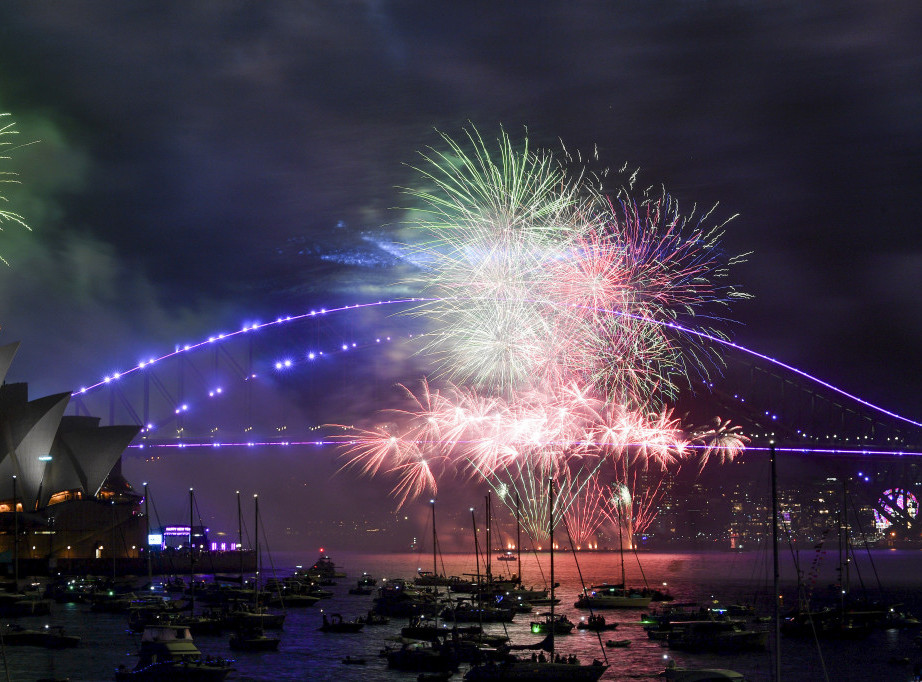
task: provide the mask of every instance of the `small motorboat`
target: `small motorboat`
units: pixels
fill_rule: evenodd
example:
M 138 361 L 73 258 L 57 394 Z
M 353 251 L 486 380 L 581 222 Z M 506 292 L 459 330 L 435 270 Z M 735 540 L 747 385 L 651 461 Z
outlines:
M 577 625 L 577 629 L 584 630 L 597 631 L 614 630 L 618 628 L 619 623 L 607 623 L 605 617 L 599 614 L 592 614 L 586 621 L 581 620 Z
M 676 666 L 675 661 L 670 660 L 665 670 L 660 673 L 660 677 L 671 682 L 744 682 L 744 676 L 738 672 L 728 669 L 690 668 L 681 668 Z
M 632 640 L 626 639 L 621 640 L 607 640 L 604 645 L 609 648 L 624 648 L 630 646 Z
M 386 625 L 391 621 L 388 617 L 377 613 L 373 610 L 369 610 L 366 616 L 359 616 L 356 620 L 356 622 L 360 622 L 366 625 Z
M 354 657 L 347 655 L 343 660 L 342 658 L 342 663 L 348 665 L 365 665 L 367 661 L 363 658 Z
M 253 628 L 239 630 L 230 636 L 229 647 L 234 650 L 241 651 L 274 651 L 278 649 L 280 642 L 280 637 L 272 637 L 265 635 L 261 628 Z
M 0 629 L 0 638 L 5 646 L 37 646 L 52 649 L 59 649 L 77 646 L 82 639 L 78 636 L 65 634 L 62 627 L 46 625 L 39 629 L 28 629 L 12 624 Z
M 355 633 L 360 631 L 364 626 L 366 622 L 357 620 L 351 621 L 344 621 L 340 614 L 331 614 L 328 618 L 327 614 L 323 614 L 323 623 L 319 630 L 323 632 L 344 633 Z

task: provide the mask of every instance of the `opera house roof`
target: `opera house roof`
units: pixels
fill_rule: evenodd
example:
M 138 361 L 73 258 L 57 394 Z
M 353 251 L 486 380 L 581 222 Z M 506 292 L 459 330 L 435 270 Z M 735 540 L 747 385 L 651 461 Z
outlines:
M 115 426 L 99 427 L 99 418 L 64 416 L 71 394 L 61 393 L 29 401 L 27 383 L 5 384 L 5 378 L 19 346 L 17 342 L 0 346 L 0 460 L 0 499 L 12 499 L 15 476 L 15 495 L 25 512 L 46 506 L 53 495 L 63 491 L 81 491 L 85 497 L 95 497 L 124 450 L 139 431 L 139 426 Z

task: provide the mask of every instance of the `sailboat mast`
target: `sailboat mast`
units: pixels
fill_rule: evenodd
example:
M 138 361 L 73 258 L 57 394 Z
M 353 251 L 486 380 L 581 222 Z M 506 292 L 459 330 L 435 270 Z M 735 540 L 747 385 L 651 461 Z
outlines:
M 254 493 L 254 531 L 256 558 L 256 574 L 254 582 L 254 603 L 257 607 L 259 603 L 259 583 L 261 570 L 261 562 L 259 540 L 259 516 L 258 495 Z
M 555 586 L 554 563 L 554 517 L 555 495 L 553 482 L 553 478 L 549 478 L 549 519 L 550 567 L 550 641 L 551 645 L 550 660 L 554 661 L 555 643 Z
M 491 526 L 491 514 L 490 495 L 489 491 L 485 498 L 486 514 L 486 540 L 485 561 L 486 579 L 487 583 L 492 583 L 491 558 L 492 549 Z
M 850 552 L 848 515 L 847 508 L 847 478 L 843 478 L 843 482 L 842 531 L 842 545 L 844 549 L 844 562 L 843 566 L 844 574 L 844 581 L 842 589 L 843 601 L 843 613 L 844 611 L 844 603 L 848 596 L 850 589 Z
M 17 475 L 12 475 L 13 501 L 14 534 L 13 545 L 14 571 L 15 588 L 18 592 L 19 571 L 18 542 L 19 529 L 18 531 L 18 516 L 17 493 Z
M 622 509 L 623 501 L 619 499 L 618 514 L 619 542 L 619 551 L 621 567 L 622 588 L 626 590 L 627 589 L 626 582 L 626 578 L 624 558 L 623 554 L 624 550 L 623 543 L 623 514 Z
M 435 500 L 431 498 L 432 520 L 433 550 L 433 578 L 438 575 L 437 570 L 437 539 L 436 528 L 435 505 Z
M 479 546 L 477 534 L 477 527 L 474 507 L 471 507 L 470 510 L 472 517 L 473 530 L 474 534 L 475 554 L 476 574 L 478 586 L 478 591 L 481 589 L 480 580 Z
M 194 499 L 194 490 L 190 487 L 189 491 L 190 507 L 189 543 L 190 569 L 190 602 L 191 608 L 190 613 L 194 614 L 195 583 L 194 578 L 194 563 L 193 540 Z
M 517 560 L 518 578 L 521 583 L 522 579 L 521 560 L 520 517 L 520 502 L 518 492 L 516 492 L 516 542 Z
M 774 441 L 770 441 L 772 524 L 773 558 L 773 585 L 774 593 L 773 600 L 774 608 L 773 613 L 775 645 L 775 654 L 774 658 L 775 668 L 775 682 L 781 682 L 781 654 L 780 649 L 781 645 L 780 586 L 780 577 L 778 543 L 778 507 L 776 461 L 776 453 Z
M 147 531 L 145 543 L 145 549 L 147 561 L 148 579 L 150 584 L 152 585 L 152 560 L 150 546 L 150 535 L 151 528 L 150 524 L 149 501 L 148 482 L 143 483 L 144 491 L 145 509 L 146 527 Z
M 240 578 L 242 586 L 244 567 L 244 559 L 242 549 L 242 521 L 241 504 L 240 491 L 236 490 L 237 504 L 238 537 L 237 549 L 239 557 L 240 571 Z

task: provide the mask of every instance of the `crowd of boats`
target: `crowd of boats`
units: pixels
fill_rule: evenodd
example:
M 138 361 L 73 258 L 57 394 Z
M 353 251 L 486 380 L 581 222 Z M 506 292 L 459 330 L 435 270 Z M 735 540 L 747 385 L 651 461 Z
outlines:
M 201 653 L 192 637 L 197 635 L 228 636 L 228 648 L 235 652 L 278 651 L 288 610 L 316 607 L 320 610 L 318 630 L 329 635 L 362 633 L 365 629 L 389 625 L 393 619 L 406 620 L 397 637 L 372 654 L 385 659 L 388 669 L 416 673 L 420 682 L 448 679 L 461 671 L 468 682 L 503 680 L 545 682 L 595 682 L 610 669 L 606 649 L 629 648 L 633 640 L 613 636 L 624 620 L 610 622 L 604 614 L 613 611 L 635 614 L 647 637 L 670 649 L 692 654 L 734 654 L 768 649 L 771 619 L 778 633 L 793 636 L 860 638 L 879 628 L 916 628 L 921 624 L 897 605 L 883 606 L 842 601 L 836 606 L 812 610 L 807 600 L 792 612 L 759 617 L 752 606 L 678 603 L 664 590 L 626 584 L 623 551 L 620 581 L 580 586 L 572 607 L 586 614 L 575 622 L 559 611 L 552 549 L 547 587 L 525 586 L 517 573 L 494 576 L 489 559 L 495 550 L 488 549 L 482 572 L 479 547 L 475 546 L 476 572 L 455 577 L 437 573 L 436 538 L 433 530 L 433 571 L 420 570 L 413 579 L 380 579 L 363 572 L 348 590 L 350 597 L 372 597 L 364 615 L 348 619 L 323 607 L 323 602 L 336 594 L 332 587 L 345 576 L 328 556 L 321 556 L 309 569 L 297 568 L 288 577 L 247 580 L 243 575 L 214 575 L 210 581 L 174 577 L 155 584 L 152 580 L 139 595 L 131 582 L 88 578 L 62 578 L 44 586 L 43 591 L 10 589 L 0 599 L 0 614 L 11 617 L 49 613 L 53 602 L 86 603 L 91 612 L 124 613 L 129 631 L 140 634 L 137 664 L 117 667 L 115 682 L 220 681 L 234 673 L 234 661 Z M 53 626 L 32 630 L 9 625 L 0 628 L 0 646 L 76 647 L 81 640 Z M 741 673 L 721 668 L 680 668 L 670 664 L 660 675 L 675 682 L 743 681 Z M 586 661 L 566 649 L 567 637 L 582 629 L 598 633 L 599 654 Z M 511 641 L 506 624 L 527 620 L 531 641 Z M 349 655 L 340 660 L 343 665 L 366 666 L 366 657 Z M 506 562 L 521 558 L 505 551 L 495 559 Z
M 581 630 L 597 632 L 606 649 L 630 647 L 633 639 L 618 637 L 617 628 L 634 615 L 649 639 L 684 653 L 730 654 L 767 650 L 770 620 L 747 605 L 716 606 L 674 601 L 666 592 L 612 582 L 583 587 L 572 606 L 587 613 L 576 620 L 554 609 L 559 600 L 553 587 L 527 587 L 515 576 L 472 575 L 462 578 L 421 571 L 412 579 L 377 579 L 365 572 L 356 578 L 347 595 L 370 597 L 367 613 L 348 619 L 323 607 L 325 601 L 337 593 L 331 587 L 345 577 L 325 555 L 308 569 L 298 569 L 285 578 L 270 578 L 261 584 L 235 576 L 215 576 L 211 581 L 170 579 L 140 593 L 113 579 L 71 578 L 49 583 L 40 594 L 34 589 L 12 594 L 0 603 L 17 604 L 17 613 L 39 614 L 55 602 L 85 603 L 91 612 L 124 613 L 129 631 L 141 634 L 136 666 L 121 666 L 114 674 L 116 682 L 174 680 L 223 680 L 234 672 L 234 661 L 201 654 L 193 638 L 198 635 L 227 636 L 229 648 L 235 652 L 278 650 L 288 609 L 317 607 L 319 632 L 353 634 L 398 620 L 406 621 L 393 641 L 367 655 L 384 658 L 389 669 L 416 673 L 420 680 L 448 679 L 463 670 L 465 680 L 598 680 L 609 668 L 605 652 L 588 662 L 565 650 L 567 636 Z M 921 623 L 900 609 L 852 605 L 847 609 L 798 610 L 785 614 L 780 627 L 785 635 L 857 638 L 877 628 L 914 628 Z M 81 639 L 53 626 L 34 629 L 8 625 L 0 628 L 0 642 L 5 646 L 40 646 L 56 648 L 78 646 Z M 743 680 L 743 676 L 729 669 L 685 669 L 670 667 L 661 672 L 664 678 L 678 681 Z M 532 641 L 511 641 L 507 630 L 484 626 L 509 623 L 527 621 Z M 342 665 L 367 665 L 367 657 L 350 655 L 342 659 Z M 605 618 L 616 610 L 619 616 L 615 621 Z

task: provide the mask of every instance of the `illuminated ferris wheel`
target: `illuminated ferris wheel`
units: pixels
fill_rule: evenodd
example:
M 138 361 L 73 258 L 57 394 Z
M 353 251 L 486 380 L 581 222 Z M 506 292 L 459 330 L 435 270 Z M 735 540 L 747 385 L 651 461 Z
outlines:
M 915 495 L 911 492 L 902 488 L 896 487 L 885 490 L 878 501 L 877 507 L 874 511 L 875 525 L 878 530 L 884 530 L 895 524 L 902 525 L 916 518 L 919 511 L 919 502 Z

